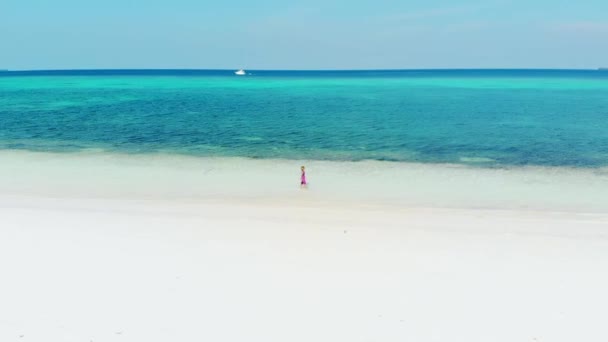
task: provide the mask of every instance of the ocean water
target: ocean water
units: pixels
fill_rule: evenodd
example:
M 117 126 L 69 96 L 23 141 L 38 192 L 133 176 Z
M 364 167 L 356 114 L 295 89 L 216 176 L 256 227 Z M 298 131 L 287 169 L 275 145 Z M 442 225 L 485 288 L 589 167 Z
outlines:
M 377 160 L 406 162 L 463 164 L 490 168 L 516 166 L 557 166 L 595 168 L 608 167 L 608 72 L 572 70 L 421 70 L 369 71 L 250 71 L 248 76 L 235 76 L 232 70 L 112 70 L 73 71 L 0 72 L 0 149 L 57 152 L 97 151 L 127 154 L 150 154 L 159 153 L 211 157 L 234 157 L 339 161 Z

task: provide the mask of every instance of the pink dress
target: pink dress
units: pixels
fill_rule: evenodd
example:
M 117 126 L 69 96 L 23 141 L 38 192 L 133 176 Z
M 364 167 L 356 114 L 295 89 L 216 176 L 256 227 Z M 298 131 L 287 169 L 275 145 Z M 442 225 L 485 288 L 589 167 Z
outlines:
M 301 175 L 301 185 L 305 185 L 307 184 L 306 181 L 306 176 L 304 170 Z

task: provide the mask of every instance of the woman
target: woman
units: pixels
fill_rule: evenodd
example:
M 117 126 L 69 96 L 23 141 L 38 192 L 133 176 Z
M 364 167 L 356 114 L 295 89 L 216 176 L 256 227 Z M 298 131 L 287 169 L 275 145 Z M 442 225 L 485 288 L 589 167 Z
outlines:
M 305 166 L 301 166 L 301 188 L 307 188 L 306 176 L 305 171 Z

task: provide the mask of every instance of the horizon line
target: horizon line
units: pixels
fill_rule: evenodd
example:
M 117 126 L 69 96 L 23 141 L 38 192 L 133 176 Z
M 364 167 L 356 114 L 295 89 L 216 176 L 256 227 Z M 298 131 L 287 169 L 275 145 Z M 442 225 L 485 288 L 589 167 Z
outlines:
M 360 68 L 348 69 L 261 69 L 255 68 L 243 70 L 253 71 L 298 72 L 341 72 L 364 71 L 517 71 L 519 70 L 526 71 L 602 71 L 608 69 L 604 67 L 590 68 L 451 68 L 448 67 L 444 68 L 389 68 L 367 69 Z M 240 68 L 72 68 L 58 68 L 56 69 L 0 69 L 0 72 L 40 72 L 81 71 L 232 71 L 242 69 Z

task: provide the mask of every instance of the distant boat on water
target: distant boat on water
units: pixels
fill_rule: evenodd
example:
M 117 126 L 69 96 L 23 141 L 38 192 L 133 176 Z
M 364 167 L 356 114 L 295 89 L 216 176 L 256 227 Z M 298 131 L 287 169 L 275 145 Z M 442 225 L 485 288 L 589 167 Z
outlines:
M 246 72 L 242 69 L 239 70 L 234 73 L 237 75 L 243 76 L 241 75 L 246 75 Z

